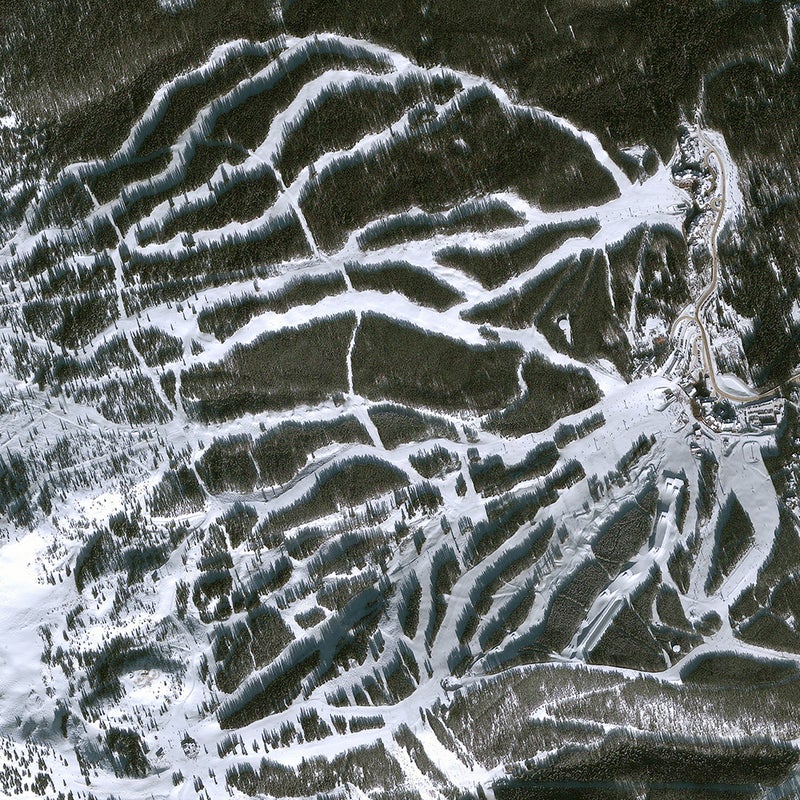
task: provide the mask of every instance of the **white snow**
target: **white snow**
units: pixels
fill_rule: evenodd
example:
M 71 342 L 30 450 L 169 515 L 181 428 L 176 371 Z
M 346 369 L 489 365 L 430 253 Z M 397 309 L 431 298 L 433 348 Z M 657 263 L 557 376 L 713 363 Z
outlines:
M 340 409 L 330 401 L 206 426 L 187 418 L 181 401 L 181 371 L 187 364 L 212 364 L 263 334 L 335 314 L 375 312 L 472 345 L 486 345 L 479 325 L 464 320 L 463 312 L 552 271 L 567 257 L 621 242 L 635 230 L 660 224 L 680 232 L 687 195 L 673 183 L 667 164 L 642 183 L 631 183 L 594 136 L 542 109 L 515 105 L 499 87 L 474 75 L 447 69 L 424 70 L 401 55 L 371 43 L 327 35 L 303 38 L 283 37 L 261 44 L 234 42 L 217 48 L 206 64 L 163 85 L 107 169 L 131 157 L 175 92 L 200 80 L 217 66 L 243 53 L 280 54 L 285 63 L 326 46 L 378 56 L 394 68 L 386 74 L 367 76 L 347 70 L 331 71 L 305 85 L 291 104 L 272 121 L 263 141 L 239 166 L 225 166 L 230 181 L 277 164 L 288 126 L 305 118 L 330 86 L 348 87 L 355 80 L 395 88 L 404 77 L 440 74 L 457 78 L 464 88 L 436 109 L 429 126 L 444 125 L 474 99 L 493 95 L 509 112 L 546 118 L 585 144 L 616 181 L 620 196 L 596 207 L 546 213 L 510 192 L 493 194 L 525 218 L 519 227 L 482 233 L 443 234 L 363 253 L 355 230 L 337 253 L 322 253 L 302 212 L 301 199 L 313 179 L 307 167 L 287 186 L 276 168 L 280 197 L 258 219 L 196 234 L 198 244 L 264 228 L 290 211 L 297 215 L 312 256 L 279 265 L 274 276 L 259 279 L 261 292 L 275 291 L 300 275 L 343 273 L 348 260 L 403 260 L 424 268 L 462 294 L 465 299 L 444 312 L 424 307 L 395 292 L 355 291 L 347 278 L 347 291 L 314 304 L 260 314 L 222 343 L 202 331 L 188 304 L 163 303 L 148 309 L 149 323 L 179 337 L 186 345 L 181 358 L 164 367 L 175 372 L 177 409 L 171 422 L 142 430 L 109 423 L 94 408 L 62 395 L 55 399 L 3 372 L 4 388 L 15 400 L 1 439 L 6 450 L 47 446 L 68 429 L 79 431 L 87 452 L 81 466 L 100 466 L 121 452 L 130 457 L 129 474 L 60 499 L 56 519 L 29 531 L 5 531 L 0 553 L 5 570 L 0 589 L 0 630 L 14 633 L 0 638 L 0 725 L 21 742 L 34 731 L 46 738 L 58 698 L 68 697 L 68 677 L 42 664 L 42 625 L 53 627 L 54 648 L 65 631 L 65 613 L 85 600 L 80 625 L 68 634 L 82 646 L 100 646 L 113 633 L 137 631 L 152 638 L 162 622 L 176 625 L 165 646 L 186 669 L 185 674 L 138 666 L 121 676 L 126 696 L 108 711 L 108 721 L 121 723 L 146 709 L 156 721 L 145 733 L 151 754 L 164 747 L 163 768 L 140 781 L 118 780 L 98 769 L 92 775 L 96 796 L 194 797 L 191 775 L 202 775 L 210 798 L 223 798 L 226 761 L 216 755 L 223 733 L 213 712 L 202 707 L 216 698 L 198 676 L 201 658 L 209 651 L 205 630 L 174 620 L 177 581 L 195 581 L 202 533 L 237 497 L 210 497 L 204 512 L 179 518 L 190 527 L 166 565 L 136 587 L 142 604 L 117 618 L 113 609 L 116 586 L 103 578 L 97 594 L 79 593 L 66 573 L 90 528 L 134 500 L 141 501 L 167 467 L 166 444 L 194 460 L 215 437 L 237 432 L 253 435 L 286 419 L 329 420 L 351 412 L 368 429 L 371 443 L 323 447 L 286 487 L 260 487 L 244 498 L 262 518 L 291 504 L 316 484 L 318 468 L 358 455 L 377 455 L 419 481 L 407 458 L 424 446 L 413 442 L 387 451 L 368 412 L 371 403 L 355 392 L 352 359 L 355 331 L 347 353 L 348 395 Z M 443 414 L 458 430 L 460 441 L 432 440 L 460 457 L 467 489 L 460 498 L 449 481 L 438 482 L 445 502 L 437 517 L 416 522 L 427 537 L 420 555 L 408 538 L 393 547 L 386 572 L 399 585 L 413 569 L 423 586 L 430 583 L 432 557 L 441 546 L 452 546 L 462 559 L 468 536 L 459 532 L 458 519 L 486 520 L 486 498 L 479 496 L 466 467 L 473 446 L 514 466 L 536 445 L 551 440 L 557 427 L 602 411 L 606 425 L 562 447 L 559 466 L 577 459 L 587 477 L 562 490 L 547 512 L 560 530 L 535 568 L 499 590 L 472 640 L 471 665 L 461 680 L 465 687 L 480 682 L 487 664 L 475 643 L 512 595 L 529 581 L 536 584 L 534 605 L 516 633 L 505 637 L 494 652 L 513 652 L 518 640 L 544 618 L 549 603 L 569 576 L 590 556 L 591 539 L 639 487 L 651 482 L 659 492 L 660 512 L 649 541 L 596 600 L 562 657 L 583 659 L 597 644 L 615 616 L 657 566 L 668 583 L 670 558 L 678 542 L 685 542 L 699 520 L 693 503 L 680 530 L 677 505 L 685 474 L 691 498 L 697 497 L 697 441 L 717 457 L 722 497 L 735 491 L 756 528 L 758 540 L 712 598 L 704 594 L 711 544 L 706 539 L 692 574 L 689 597 L 697 615 L 715 609 L 726 622 L 730 605 L 751 580 L 767 555 L 778 520 L 775 493 L 757 446 L 771 434 L 727 441 L 705 425 L 695 434 L 691 402 L 669 374 L 678 374 L 690 355 L 697 327 L 685 323 L 676 327 L 676 353 L 662 374 L 625 383 L 612 363 L 603 358 L 586 365 L 605 395 L 596 407 L 555 422 L 549 429 L 510 441 L 481 429 L 477 443 L 465 441 L 464 424 L 479 428 L 478 419 L 467 414 Z M 525 524 L 479 565 L 467 565 L 453 587 L 440 632 L 430 649 L 424 641 L 424 621 L 410 647 L 422 675 L 419 687 L 401 703 L 368 709 L 385 717 L 385 728 L 275 749 L 268 756 L 286 765 L 382 739 L 425 798 L 437 796 L 429 780 L 396 745 L 391 733 L 408 721 L 440 769 L 460 788 L 470 789 L 495 773 L 442 745 L 418 711 L 451 698 L 449 658 L 458 644 L 456 625 L 479 574 L 525 541 L 538 521 Z M 595 218 L 600 228 L 593 237 L 573 237 L 521 275 L 490 291 L 460 271 L 439 266 L 435 253 L 455 243 L 480 250 L 507 244 L 544 225 Z M 366 713 L 356 705 L 333 709 L 326 697 L 332 685 L 323 684 L 285 710 L 240 731 L 248 751 L 236 759 L 257 766 L 263 754 L 251 747 L 265 729 L 296 721 L 301 707 L 350 717 Z M 164 182 L 177 171 L 210 117 L 282 70 L 277 60 L 202 110 L 172 149 L 171 162 L 153 182 Z M 107 338 L 122 332 L 160 401 L 168 405 L 157 371 L 146 366 L 132 338 L 141 320 L 126 314 L 122 293 L 128 279 L 119 249 L 111 251 L 119 321 L 101 332 L 82 354 L 88 359 Z M 366 136 L 347 151 L 325 153 L 314 165 L 317 176 L 411 133 L 407 113 L 384 130 Z M 388 662 L 399 632 L 396 597 L 380 628 L 387 648 L 335 679 L 345 690 Z M 641 435 L 656 438 L 651 451 L 633 466 L 622 488 L 610 480 L 599 501 L 589 501 L 588 477 L 604 481 Z M 533 325 L 526 329 L 493 329 L 501 342 L 514 342 L 559 364 L 584 366 L 555 348 Z M 721 135 L 706 132 L 722 159 L 728 180 L 724 223 L 733 225 L 743 208 L 736 170 Z M 643 289 L 639 271 L 626 333 L 633 340 L 667 334 L 666 322 L 651 316 L 637 320 L 635 299 Z M 193 304 L 199 309 L 252 291 L 251 280 L 202 290 Z M 235 580 L 244 582 L 261 564 L 245 544 L 233 551 Z M 76 792 L 84 784 L 75 766 L 73 741 L 54 738 L 59 753 L 73 760 L 63 777 Z M 727 622 L 701 652 L 739 646 Z M 11 242 L 23 253 L 57 230 L 30 236 L 24 225 Z M 733 375 L 716 376 L 722 389 L 744 397 L 749 388 Z M 183 249 L 178 235 L 171 242 L 138 248 L 146 253 L 176 254 Z M 196 762 L 179 744 L 186 729 L 197 740 L 202 756 Z M 165 201 L 142 222 L 163 223 L 170 211 Z M 209 194 L 204 185 L 182 199 L 176 189 L 176 207 Z M 297 562 L 290 587 L 308 577 L 308 565 Z M 14 298 L 36 291 L 35 281 L 19 281 Z M 568 342 L 573 340 L 569 314 L 557 321 Z M 291 607 L 291 615 L 312 608 L 312 594 Z M 520 482 L 519 491 L 543 487 L 545 477 Z M 63 174 L 85 175 L 93 163 L 72 165 Z M 170 772 L 182 769 L 187 781 L 173 789 Z M 430 592 L 422 594 L 421 621 L 432 608 Z M 160 0 L 164 9 L 177 10 L 192 3 Z M 97 737 L 102 726 L 92 722 L 81 735 Z M 112 204 L 95 203 L 94 215 L 107 215 Z M 123 238 L 129 249 L 136 245 L 133 228 Z M 192 340 L 202 343 L 203 353 L 190 356 Z M 677 666 L 665 674 L 670 681 L 680 679 Z M 391 510 L 387 530 L 401 519 Z M 217 771 L 219 784 L 208 779 L 208 768 Z M 441 517 L 450 521 L 452 532 L 443 531 Z M 291 617 L 294 634 L 305 634 Z M 3 116 L 0 126 L 17 123 Z

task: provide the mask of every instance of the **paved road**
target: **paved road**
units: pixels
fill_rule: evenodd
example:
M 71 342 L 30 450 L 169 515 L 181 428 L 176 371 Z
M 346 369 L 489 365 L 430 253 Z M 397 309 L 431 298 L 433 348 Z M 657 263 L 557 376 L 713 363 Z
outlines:
M 717 380 L 715 361 L 711 353 L 709 336 L 704 321 L 706 306 L 717 291 L 719 266 L 717 238 L 724 214 L 727 189 L 727 181 L 723 159 L 717 150 L 699 129 L 698 134 L 700 140 L 707 148 L 703 164 L 708 170 L 710 157 L 714 156 L 717 163 L 717 173 L 720 184 L 720 193 L 712 199 L 711 206 L 717 213 L 709 238 L 709 243 L 712 259 L 712 273 L 710 282 L 696 301 L 692 313 L 683 312 L 674 322 L 671 329 L 672 336 L 681 322 L 691 321 L 697 325 L 702 349 L 702 364 L 715 393 L 719 396 L 735 402 L 750 402 L 775 396 L 779 389 L 773 389 L 759 394 L 755 390 L 747 394 L 732 393 L 720 387 Z

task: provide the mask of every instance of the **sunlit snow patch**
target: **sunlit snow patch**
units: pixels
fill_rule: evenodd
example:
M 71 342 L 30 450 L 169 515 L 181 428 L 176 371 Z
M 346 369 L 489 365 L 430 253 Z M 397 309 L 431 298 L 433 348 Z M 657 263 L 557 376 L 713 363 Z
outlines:
M 571 346 L 572 342 L 571 327 L 569 316 L 565 315 L 558 320 L 558 325 L 561 330 L 564 334 L 567 341 Z
M 158 0 L 159 5 L 163 10 L 174 13 L 194 7 L 196 3 L 196 0 Z
M 758 396 L 744 383 L 736 376 L 730 373 L 722 373 L 717 375 L 717 384 L 722 390 L 728 393 L 743 397 L 754 397 Z

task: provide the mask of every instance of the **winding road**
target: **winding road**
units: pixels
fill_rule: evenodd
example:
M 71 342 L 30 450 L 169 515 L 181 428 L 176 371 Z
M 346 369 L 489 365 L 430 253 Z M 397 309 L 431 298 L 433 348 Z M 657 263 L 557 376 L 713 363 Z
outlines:
M 681 323 L 688 322 L 696 324 L 699 331 L 699 337 L 702 348 L 702 357 L 701 361 L 715 394 L 731 401 L 743 403 L 767 399 L 778 394 L 778 388 L 759 393 L 753 391 L 746 394 L 736 394 L 720 387 L 717 377 L 715 362 L 710 349 L 710 339 L 703 319 L 707 304 L 717 291 L 719 268 L 717 238 L 724 214 L 726 201 L 727 181 L 723 159 L 717 149 L 703 134 L 702 130 L 698 129 L 698 138 L 707 148 L 703 163 L 705 170 L 710 168 L 709 159 L 713 154 L 717 163 L 717 174 L 720 185 L 720 192 L 711 200 L 711 207 L 717 214 L 709 236 L 709 245 L 712 258 L 712 269 L 711 280 L 694 304 L 692 312 L 684 312 L 674 320 L 670 333 L 673 337 Z M 695 336 L 695 351 L 698 340 Z

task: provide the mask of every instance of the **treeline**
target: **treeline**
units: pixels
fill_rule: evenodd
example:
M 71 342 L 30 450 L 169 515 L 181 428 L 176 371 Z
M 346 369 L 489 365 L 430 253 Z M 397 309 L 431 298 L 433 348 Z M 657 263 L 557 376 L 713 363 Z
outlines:
M 554 442 L 559 449 L 562 449 L 572 442 L 583 438 L 606 424 L 605 416 L 601 410 L 585 417 L 576 424 L 566 423 L 558 426 L 553 434 Z
M 409 0 L 403 0 L 391 9 L 362 2 L 345 7 L 331 6 L 320 0 L 301 0 L 285 10 L 284 19 L 290 31 L 297 34 L 336 30 L 353 37 L 381 41 L 429 67 L 444 64 L 493 79 L 512 95 L 552 111 L 583 129 L 594 131 L 611 153 L 634 142 L 650 142 L 665 163 L 672 154 L 683 109 L 695 106 L 701 79 L 718 63 L 740 64 L 744 55 L 757 55 L 770 63 L 781 63 L 786 51 L 786 21 L 778 8 L 759 9 L 746 3 L 721 6 L 709 1 L 665 9 L 657 0 L 647 0 L 634 8 L 605 3 L 588 9 L 569 4 L 546 10 L 521 3 L 512 5 L 501 18 L 492 18 L 479 0 L 463 3 L 450 0 L 429 13 Z M 643 84 L 637 64 L 648 64 L 650 79 Z M 498 137 L 495 141 L 501 158 L 509 147 Z M 744 126 L 744 140 L 755 126 Z M 517 166 L 516 160 L 508 159 L 509 170 Z M 537 37 L 528 35 L 534 25 Z
M 505 405 L 515 396 L 518 387 L 516 372 L 521 352 L 516 345 L 476 346 L 394 321 L 382 316 L 365 314 L 358 329 L 353 355 L 353 379 L 356 392 L 373 400 L 389 400 L 443 410 L 467 410 L 486 411 Z
M 234 299 L 220 301 L 202 310 L 198 316 L 198 326 L 201 331 L 212 334 L 222 342 L 258 315 L 266 311 L 282 313 L 298 305 L 314 305 L 325 297 L 339 294 L 346 290 L 346 285 L 340 272 L 323 275 L 313 275 L 294 278 L 275 291 L 264 294 L 247 294 Z
M 622 486 L 631 479 L 631 472 L 650 451 L 656 442 L 655 434 L 649 437 L 641 433 L 628 449 L 617 462 L 614 469 L 610 470 L 601 480 L 595 475 L 590 476 L 588 482 L 591 496 L 597 502 L 613 485 Z M 714 486 L 708 486 L 709 492 Z M 711 461 L 705 466 L 710 467 Z M 701 474 L 703 469 L 701 461 Z M 697 502 L 702 502 L 700 497 Z M 711 498 L 713 493 L 707 496 Z
M 32 487 L 24 456 L 20 453 L 9 452 L 4 456 L 0 453 L 0 513 L 7 514 L 16 524 L 27 525 L 32 521 L 29 492 Z
M 556 491 L 551 489 L 542 489 L 521 494 L 508 495 L 486 505 L 487 520 L 478 522 L 471 533 L 469 542 L 465 549 L 465 555 L 473 565 L 481 562 L 495 551 L 525 524 L 534 522 L 540 511 L 555 502 L 558 496 Z
M 154 389 L 152 381 L 139 371 L 126 378 L 111 378 L 98 385 L 83 385 L 73 393 L 76 400 L 93 404 L 104 417 L 113 422 L 139 426 L 147 424 L 164 423 L 172 419 L 172 413 L 162 402 Z
M 198 512 L 205 506 L 205 495 L 193 470 L 185 465 L 181 465 L 175 469 L 168 470 L 159 482 L 153 489 L 148 501 L 148 508 L 150 513 L 155 516 L 166 517 Z
M 447 211 L 432 213 L 407 211 L 378 220 L 370 225 L 357 236 L 359 247 L 372 250 L 387 247 L 418 238 L 424 238 L 440 235 L 451 235 L 468 231 L 484 232 L 498 228 L 513 227 L 523 224 L 524 219 L 507 204 L 499 199 L 480 198 L 462 203 Z
M 231 140 L 248 149 L 256 149 L 264 140 L 275 116 L 289 105 L 306 84 L 330 70 L 347 70 L 378 73 L 384 72 L 392 67 L 384 58 L 355 43 L 344 41 L 337 37 L 322 37 L 308 40 L 281 57 L 275 68 L 239 87 L 232 97 L 231 107 L 220 112 L 210 132 L 210 139 L 222 141 Z
M 461 467 L 461 457 L 438 444 L 429 450 L 422 450 L 409 456 L 409 463 L 417 472 L 425 478 L 431 478 L 435 477 L 442 478 L 449 473 L 456 471 Z
M 384 130 L 399 121 L 404 111 L 420 104 L 433 102 L 444 103 L 462 86 L 457 79 L 446 75 L 424 75 L 406 74 L 393 81 L 357 76 L 340 83 L 330 83 L 313 97 L 299 115 L 287 123 L 282 133 L 283 140 L 280 152 L 280 164 L 288 182 L 292 181 L 306 165 L 312 164 L 319 156 L 351 148 L 367 134 Z
M 536 766 L 519 770 L 516 776 L 505 779 L 495 787 L 498 800 L 504 800 L 538 792 L 543 787 L 576 783 L 587 785 L 625 783 L 650 788 L 675 785 L 682 786 L 690 784 L 710 793 L 716 785 L 724 784 L 744 793 L 756 785 L 775 785 L 787 777 L 797 761 L 797 752 L 785 742 L 775 742 L 765 738 L 744 738 L 731 741 L 719 737 L 708 740 L 658 733 L 637 733 L 623 730 L 611 735 L 606 735 L 599 746 L 586 746 L 563 753 L 555 753 Z M 634 798 L 635 794 L 631 791 L 620 796 Z
M 485 496 L 503 493 L 510 490 L 518 483 L 547 475 L 555 466 L 560 456 L 554 442 L 548 441 L 535 446 L 518 464 L 508 467 L 499 455 L 493 455 L 478 461 L 470 459 L 469 472 L 476 490 Z
M 226 626 L 217 626 L 214 630 L 212 653 L 217 665 L 214 675 L 215 682 L 219 689 L 228 694 L 232 694 L 255 669 L 260 669 L 272 663 L 294 639 L 294 635 L 283 620 L 279 611 L 273 607 L 260 604 L 249 610 L 245 620 Z
M 553 348 L 585 361 L 607 358 L 626 376 L 630 370 L 630 346 L 625 331 L 629 320 L 620 317 L 612 302 L 611 278 L 607 256 L 604 250 L 584 249 L 580 254 L 567 257 L 543 274 L 499 297 L 477 305 L 463 313 L 468 320 L 518 329 L 535 325 L 545 336 Z M 565 321 L 569 324 L 568 333 L 561 329 Z M 675 315 L 664 312 L 669 320 Z M 588 296 L 592 302 L 584 302 Z
M 385 403 L 370 406 L 368 413 L 377 430 L 383 446 L 389 449 L 395 449 L 398 445 L 413 442 L 424 442 L 432 439 L 441 438 L 459 442 L 458 430 L 452 422 L 444 418 L 400 405 Z
M 530 433 L 544 430 L 561 418 L 589 408 L 603 397 L 598 386 L 587 369 L 554 364 L 537 353 L 531 353 L 522 366 L 522 375 L 528 389 L 527 394 L 502 411 L 495 411 L 487 416 L 486 426 L 506 437 L 515 438 Z
M 619 194 L 610 174 L 596 162 L 588 146 L 542 116 L 505 110 L 487 88 L 477 87 L 461 93 L 446 120 L 435 117 L 420 124 L 407 136 L 395 138 L 368 151 L 340 158 L 321 172 L 316 182 L 308 187 L 300 203 L 318 242 L 329 252 L 340 248 L 348 233 L 377 218 L 416 207 L 435 212 L 468 198 L 511 189 L 533 203 L 549 210 L 596 204 Z M 375 182 L 374 175 L 391 176 Z M 454 139 L 460 139 L 464 144 L 454 146 Z
M 425 269 L 406 262 L 386 262 L 365 264 L 354 262 L 349 262 L 344 266 L 354 289 L 358 291 L 373 290 L 385 293 L 397 292 L 415 303 L 442 311 L 465 299 L 463 294 Z
M 126 266 L 126 280 L 132 291 L 146 305 L 156 305 L 170 299 L 183 299 L 203 289 L 273 275 L 275 264 L 308 255 L 308 245 L 295 213 L 274 214 L 243 230 L 217 231 L 212 238 L 197 238 L 190 232 L 185 232 L 181 239 L 181 248 L 168 249 L 164 246 L 153 249 L 129 248 L 124 242 L 120 244 L 119 253 Z M 193 290 L 182 296 L 169 297 L 159 294 L 161 284 L 191 285 Z
M 486 616 L 491 608 L 497 593 L 504 584 L 511 583 L 519 576 L 531 568 L 544 554 L 556 529 L 552 517 L 542 521 L 533 528 L 519 545 L 506 548 L 494 562 L 485 566 L 479 571 L 468 594 L 469 603 L 465 603 L 461 614 L 456 623 L 456 632 L 460 645 L 464 646 L 469 643 L 477 630 L 481 620 Z
M 516 239 L 479 250 L 457 245 L 436 252 L 436 260 L 444 266 L 455 268 L 475 278 L 485 287 L 491 289 L 499 287 L 513 277 L 533 269 L 544 256 L 557 249 L 571 238 L 591 238 L 601 229 L 596 218 L 587 218 L 574 221 L 544 225 L 533 229 Z
M 162 366 L 167 363 L 179 361 L 183 356 L 184 347 L 181 339 L 155 327 L 138 328 L 132 335 L 133 342 L 148 367 Z
M 303 326 L 262 335 L 249 345 L 236 345 L 220 363 L 191 367 L 182 374 L 182 392 L 190 413 L 202 421 L 230 419 L 248 413 L 289 408 L 302 404 L 321 403 L 337 391 L 348 391 L 346 358 L 355 322 L 353 313 L 335 317 L 323 318 Z
M 658 489 L 649 484 L 636 494 L 631 501 L 626 501 L 619 510 L 607 521 L 602 526 L 600 531 L 592 542 L 592 552 L 613 577 L 623 565 L 632 559 L 649 538 L 653 529 L 659 496 Z
M 374 456 L 359 456 L 318 472 L 315 478 L 315 485 L 302 497 L 287 507 L 270 513 L 266 520 L 266 528 L 278 531 L 283 531 L 337 512 L 342 507 L 353 507 L 381 494 L 403 487 L 408 483 L 408 478 L 400 469 Z
M 160 644 L 150 641 L 146 641 L 138 635 L 117 635 L 103 642 L 98 649 L 77 651 L 77 664 L 85 670 L 86 686 L 80 694 L 79 703 L 81 712 L 87 719 L 96 720 L 102 715 L 101 702 L 118 700 L 122 697 L 123 689 L 120 680 L 125 674 L 138 669 L 158 669 L 173 673 L 182 673 L 185 669 L 184 665 L 169 657 Z
M 731 493 L 719 515 L 715 532 L 711 566 L 706 581 L 706 590 L 709 595 L 718 589 L 724 580 L 733 570 L 746 553 L 755 544 L 755 530 L 751 520 L 735 493 Z
M 132 514 L 120 512 L 110 517 L 107 526 L 98 526 L 93 529 L 76 555 L 73 571 L 76 587 L 80 593 L 93 581 L 110 572 L 122 571 L 126 572 L 128 585 L 138 582 L 147 574 L 163 566 L 185 535 L 185 529 L 173 522 L 163 528 L 146 524 L 139 510 L 134 509 Z
M 225 775 L 228 785 L 251 796 L 267 794 L 277 797 L 298 797 L 329 792 L 349 784 L 357 786 L 364 791 L 380 789 L 390 792 L 398 790 L 404 782 L 404 774 L 398 763 L 386 752 L 383 742 L 379 740 L 377 744 L 349 749 L 346 753 L 330 759 L 321 756 L 303 761 L 297 769 L 264 758 L 257 772 L 250 764 L 240 764 L 230 768 Z
M 23 304 L 22 311 L 26 324 L 39 336 L 71 350 L 77 350 L 91 341 L 98 333 L 112 324 L 117 317 L 116 300 L 112 291 L 107 288 L 103 290 L 93 289 L 74 296 L 50 300 L 32 300 Z
M 776 71 L 757 61 L 732 65 L 715 75 L 708 85 L 708 124 L 722 133 L 740 174 L 746 209 L 737 222 L 736 235 L 721 235 L 719 245 L 719 255 L 723 272 L 722 298 L 741 316 L 752 320 L 742 339 L 749 368 L 757 385 L 776 386 L 794 372 L 800 359 L 797 324 L 793 319 L 792 310 L 795 297 L 795 254 L 800 243 L 799 200 L 797 190 L 800 167 L 794 135 L 798 124 L 798 90 L 792 70 Z M 749 136 L 747 132 L 758 129 L 759 137 Z M 793 24 L 793 36 L 797 36 L 796 20 Z

